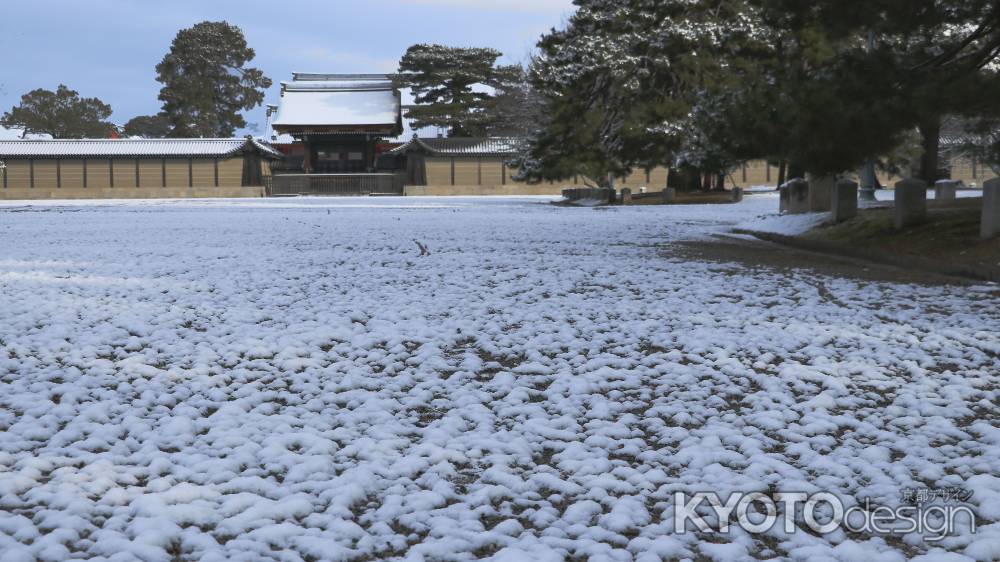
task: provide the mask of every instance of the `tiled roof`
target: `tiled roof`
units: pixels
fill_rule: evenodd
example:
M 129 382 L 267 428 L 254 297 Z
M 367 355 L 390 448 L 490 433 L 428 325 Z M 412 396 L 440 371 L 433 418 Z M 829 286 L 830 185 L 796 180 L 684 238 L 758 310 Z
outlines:
M 518 153 L 523 140 L 515 137 L 454 138 L 420 138 L 414 137 L 410 142 L 390 151 L 394 153 L 406 152 L 413 149 L 421 149 L 431 154 L 440 155 L 512 155 Z
M 290 91 L 385 91 L 395 92 L 395 86 L 392 80 L 388 75 L 367 74 L 317 74 L 293 73 L 293 82 L 281 82 L 282 93 Z
M 346 81 L 391 81 L 390 76 L 385 74 L 350 74 L 320 73 L 293 72 L 293 81 L 298 82 Z
M 242 150 L 249 144 L 266 155 L 280 158 L 281 154 L 269 146 L 255 139 L 236 138 L 232 139 L 83 139 L 47 140 L 0 140 L 0 158 L 31 158 L 78 157 L 82 158 L 99 157 L 228 157 Z

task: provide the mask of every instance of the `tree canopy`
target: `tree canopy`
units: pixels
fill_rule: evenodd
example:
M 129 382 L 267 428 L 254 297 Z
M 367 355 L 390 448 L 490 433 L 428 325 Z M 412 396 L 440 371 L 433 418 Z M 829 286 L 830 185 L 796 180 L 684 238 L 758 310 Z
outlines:
M 112 108 L 97 98 L 81 98 L 78 92 L 60 84 L 55 92 L 44 89 L 37 89 L 23 95 L 19 105 L 14 107 L 0 118 L 0 125 L 9 128 L 23 128 L 26 134 L 37 133 L 48 134 L 57 139 L 92 138 L 104 138 L 115 127 L 108 120 L 112 113 Z
M 165 138 L 169 136 L 172 130 L 171 122 L 168 116 L 162 112 L 158 114 L 147 116 L 138 116 L 128 121 L 123 128 L 123 133 L 127 136 L 131 137 L 154 138 Z
M 496 118 L 494 107 L 497 91 L 509 90 L 512 84 L 516 84 L 523 71 L 519 65 L 496 65 L 501 52 L 487 48 L 462 48 L 437 45 L 418 44 L 410 47 L 401 59 L 396 79 L 398 87 L 411 88 L 416 105 L 408 109 L 406 117 L 411 120 L 414 128 L 437 127 L 448 129 L 450 136 L 479 136 L 485 134 Z
M 576 0 L 579 8 L 565 27 L 542 38 L 530 79 L 544 99 L 550 115 L 534 133 L 524 169 L 529 178 L 555 179 L 586 168 L 596 178 L 660 164 L 694 166 L 706 173 L 719 174 L 742 161 L 759 158 L 789 163 L 794 169 L 826 176 L 854 169 L 865 161 L 890 153 L 917 130 L 924 134 L 924 154 L 936 153 L 941 116 L 956 113 L 982 117 L 995 114 L 998 91 L 995 62 L 1000 51 L 1000 14 L 995 0 L 654 0 Z M 937 164 L 926 157 L 919 168 L 932 181 Z
M 246 66 L 255 58 L 255 52 L 248 45 L 241 29 L 225 22 L 202 22 L 179 32 L 173 41 L 169 52 L 156 67 L 157 80 L 163 84 L 158 98 L 163 102 L 162 112 L 170 125 L 170 137 L 231 137 L 237 129 L 247 126 L 241 114 L 263 103 L 265 90 L 273 83 L 261 70 Z

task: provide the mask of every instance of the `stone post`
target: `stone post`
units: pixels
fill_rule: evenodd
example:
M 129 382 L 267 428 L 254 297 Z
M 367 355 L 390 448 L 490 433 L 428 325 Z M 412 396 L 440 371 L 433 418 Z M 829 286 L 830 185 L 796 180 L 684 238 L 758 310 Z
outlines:
M 743 201 L 743 188 L 739 187 L 734 187 L 731 192 L 731 199 L 733 203 L 737 203 Z
M 632 194 L 631 189 L 626 187 L 621 189 L 621 201 L 623 205 L 630 205 L 632 202 Z
M 941 180 L 936 183 L 934 189 L 934 196 L 935 200 L 955 200 L 957 197 L 957 188 L 960 182 L 949 180 Z
M 786 184 L 779 187 L 779 213 L 783 214 L 789 211 L 790 201 L 790 189 L 787 184 Z
M 895 184 L 894 197 L 894 224 L 896 229 L 902 229 L 923 222 L 927 216 L 927 183 L 921 180 L 912 178 L 900 181 Z
M 980 234 L 983 239 L 988 239 L 1000 235 L 1000 178 L 995 178 L 985 182 L 983 188 L 983 203 Z
M 809 199 L 809 183 L 803 179 L 797 178 L 786 183 L 784 187 L 787 188 L 789 193 L 787 210 L 789 214 L 798 214 L 810 212 Z
M 664 204 L 672 204 L 676 198 L 676 188 L 667 187 L 661 192 L 662 202 Z
M 858 208 L 858 191 L 859 187 L 858 183 L 847 179 L 842 179 L 836 183 L 832 194 L 831 207 L 834 222 L 839 223 L 849 220 L 857 216 Z
M 835 185 L 836 179 L 832 176 L 818 176 L 810 175 L 808 178 L 808 212 L 819 212 L 830 211 L 831 200 Z

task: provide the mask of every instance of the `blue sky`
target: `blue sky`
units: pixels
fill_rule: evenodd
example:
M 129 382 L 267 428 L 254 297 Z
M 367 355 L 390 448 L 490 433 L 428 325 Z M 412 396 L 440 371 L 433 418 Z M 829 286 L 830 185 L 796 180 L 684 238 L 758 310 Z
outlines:
M 269 103 L 278 102 L 278 81 L 289 79 L 292 71 L 333 72 L 382 72 L 394 70 L 399 57 L 411 44 L 420 43 L 492 47 L 504 52 L 508 61 L 524 61 L 540 35 L 552 27 L 559 27 L 572 9 L 571 0 L 268 0 L 36 0 L 3 3 L 0 19 L 0 112 L 8 111 L 26 91 L 40 87 L 53 89 L 62 82 L 86 96 L 97 96 L 114 108 L 113 120 L 121 124 L 133 116 L 156 113 L 160 106 L 154 67 L 162 58 L 178 30 L 204 20 L 225 20 L 242 28 L 257 56 L 252 65 L 261 68 L 276 83 L 266 96 Z M 249 113 L 246 121 L 259 124 L 263 134 L 264 113 L 261 109 Z

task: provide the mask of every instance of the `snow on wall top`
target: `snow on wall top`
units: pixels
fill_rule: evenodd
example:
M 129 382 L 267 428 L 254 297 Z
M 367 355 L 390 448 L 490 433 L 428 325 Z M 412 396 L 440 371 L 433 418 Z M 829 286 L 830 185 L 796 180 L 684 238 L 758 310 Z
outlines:
M 10 129 L 0 126 L 0 140 L 41 140 L 52 139 L 51 135 L 45 134 L 28 133 L 26 136 L 23 129 Z
M 281 154 L 269 146 L 256 140 L 237 138 L 235 139 L 76 139 L 54 140 L 0 140 L 0 158 L 34 157 L 41 158 L 66 157 L 221 157 L 230 156 L 242 150 L 249 143 L 264 154 L 281 158 Z
M 360 126 L 383 125 L 396 126 L 400 118 L 400 97 L 390 78 L 384 75 L 313 74 L 293 73 L 294 81 L 282 83 L 282 100 L 278 116 L 273 125 L 278 126 Z
M 433 155 L 508 155 L 517 153 L 521 139 L 509 137 L 462 138 L 458 137 L 446 138 L 421 138 L 415 137 L 407 143 L 389 152 L 400 153 L 416 149 L 421 150 Z

